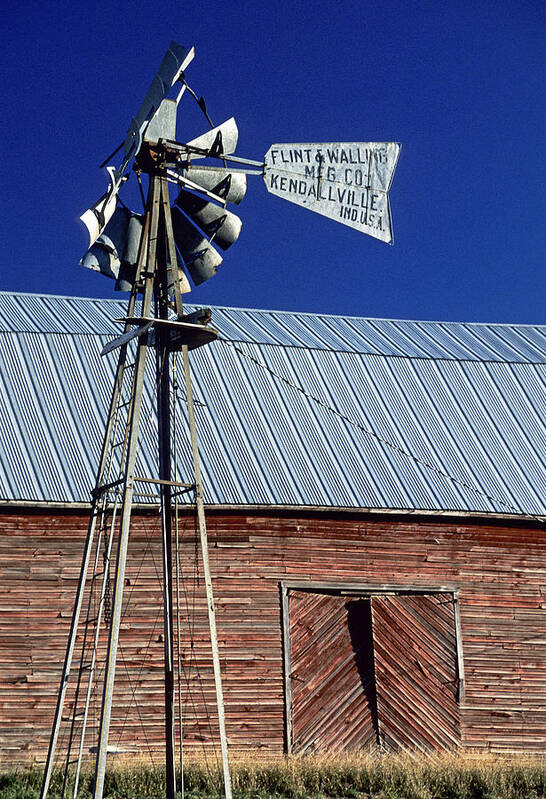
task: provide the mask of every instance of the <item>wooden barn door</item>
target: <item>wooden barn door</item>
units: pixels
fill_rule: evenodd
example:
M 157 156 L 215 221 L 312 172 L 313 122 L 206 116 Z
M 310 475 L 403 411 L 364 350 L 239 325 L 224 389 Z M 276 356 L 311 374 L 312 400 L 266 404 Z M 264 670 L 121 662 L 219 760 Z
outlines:
M 292 752 L 364 748 L 377 742 L 377 714 L 375 699 L 371 645 L 371 601 L 292 590 L 289 595 L 290 642 L 290 676 L 292 727 Z
M 379 736 L 380 743 L 387 749 L 410 748 L 424 750 L 453 748 L 460 744 L 460 724 L 458 700 L 459 683 L 454 598 L 450 592 L 421 595 L 374 596 L 372 600 L 372 616 Z
M 287 709 L 289 748 L 292 752 L 365 748 L 378 744 L 387 749 L 406 748 L 424 750 L 453 748 L 460 744 L 460 726 L 458 700 L 459 680 L 454 596 L 450 593 L 372 595 L 357 597 L 289 590 L 285 607 L 285 644 L 287 648 Z

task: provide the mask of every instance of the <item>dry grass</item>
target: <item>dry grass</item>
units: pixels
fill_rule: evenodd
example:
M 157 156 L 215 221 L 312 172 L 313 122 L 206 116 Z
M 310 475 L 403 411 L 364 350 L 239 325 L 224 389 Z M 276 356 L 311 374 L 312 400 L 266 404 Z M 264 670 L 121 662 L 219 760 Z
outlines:
M 262 759 L 249 755 L 232 757 L 234 799 L 323 799 L 337 797 L 357 799 L 543 799 L 546 794 L 546 760 L 538 756 L 505 756 L 486 754 L 441 754 L 433 755 L 397 754 L 319 755 Z M 132 760 L 119 765 L 107 775 L 105 799 L 158 799 L 164 795 L 164 777 L 162 771 Z M 185 799 L 206 799 L 222 796 L 220 770 L 208 768 L 204 760 L 188 758 L 185 768 Z M 34 799 L 38 797 L 41 775 L 37 770 L 0 775 L 0 799 Z M 56 778 L 52 781 L 51 799 L 60 797 L 60 780 Z M 90 775 L 85 775 L 83 796 L 87 796 L 91 781 Z
M 502 799 L 533 799 L 545 796 L 545 759 L 527 756 L 505 757 L 486 755 L 441 754 L 424 756 L 406 753 L 396 755 L 388 754 L 317 755 L 303 758 L 293 757 L 274 764 L 235 763 L 233 771 L 234 787 L 241 797 L 281 796 L 296 799 L 307 797 L 373 797 L 379 799 Z

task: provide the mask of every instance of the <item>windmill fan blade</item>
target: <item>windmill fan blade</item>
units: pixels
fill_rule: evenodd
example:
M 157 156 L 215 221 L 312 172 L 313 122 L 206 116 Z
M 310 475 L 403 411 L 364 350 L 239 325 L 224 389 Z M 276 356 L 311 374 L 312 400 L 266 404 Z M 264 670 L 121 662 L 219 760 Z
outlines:
M 96 241 L 110 220 L 116 209 L 117 199 L 117 194 L 121 185 L 121 182 L 115 168 L 108 166 L 107 171 L 110 178 L 110 182 L 106 193 L 101 197 L 97 203 L 83 213 L 80 218 L 88 230 L 90 240 L 89 247 Z
M 176 123 L 177 105 L 176 100 L 164 99 L 148 125 L 144 136 L 144 140 L 151 143 L 157 143 L 160 138 L 174 140 L 176 137 Z
M 117 279 L 125 244 L 130 213 L 124 207 L 119 207 L 115 211 L 103 232 L 90 248 L 80 261 L 81 265 L 102 273 L 109 277 Z
M 191 287 L 188 279 L 185 272 L 185 266 L 181 256 L 177 250 L 176 254 L 178 269 L 178 276 L 181 293 L 187 293 L 191 292 Z
M 142 218 L 133 214 L 124 207 L 118 207 L 115 211 L 102 233 L 92 245 L 80 261 L 81 265 L 99 272 L 116 280 L 116 289 L 124 291 L 130 290 L 135 277 L 135 270 L 142 231 Z
M 188 147 L 207 151 L 207 155 L 217 157 L 223 154 L 228 154 L 233 153 L 236 148 L 238 139 L 238 129 L 234 117 L 187 143 Z M 193 155 L 194 158 L 206 156 L 204 155 Z
M 195 285 L 199 285 L 215 275 L 218 267 L 222 262 L 222 257 L 202 234 L 198 230 L 190 220 L 186 218 L 180 210 L 175 206 L 172 210 L 173 232 L 176 245 L 181 255 Z
M 127 168 L 131 159 L 137 155 L 141 146 L 145 130 L 173 85 L 194 57 L 194 48 L 185 48 L 172 40 L 148 91 L 141 105 L 128 130 L 124 144 L 124 159 L 119 171 L 123 174 Z
M 191 165 L 184 173 L 189 180 L 206 190 L 210 191 L 227 202 L 235 204 L 239 204 L 245 196 L 247 187 L 247 182 L 246 175 L 242 173 L 227 172 L 219 169 L 204 167 L 198 167 Z
M 192 193 L 186 189 L 182 189 L 174 203 L 197 224 L 204 233 L 224 250 L 233 244 L 239 236 L 241 228 L 241 221 L 239 217 L 226 209 L 218 206 Z
M 124 157 L 119 169 L 107 167 L 110 179 L 110 184 L 107 191 L 100 200 L 80 217 L 88 229 L 91 247 L 105 229 L 116 207 L 116 196 L 123 182 L 127 179 L 126 174 L 131 161 L 138 154 L 147 128 L 154 122 L 150 134 L 153 137 L 175 138 L 176 102 L 166 100 L 167 95 L 173 85 L 194 57 L 194 48 L 184 47 L 172 41 L 164 57 L 148 91 L 136 115 L 131 122 L 123 145 Z
M 301 143 L 272 145 L 265 157 L 264 181 L 269 192 L 386 242 L 391 244 L 393 238 L 388 193 L 401 146 L 397 143 L 358 142 L 354 143 Z
M 123 257 L 118 272 L 118 277 L 115 288 L 120 291 L 130 291 L 134 282 L 136 275 L 136 267 L 141 240 L 143 227 L 143 217 L 139 215 L 135 215 L 131 214 L 127 228 Z

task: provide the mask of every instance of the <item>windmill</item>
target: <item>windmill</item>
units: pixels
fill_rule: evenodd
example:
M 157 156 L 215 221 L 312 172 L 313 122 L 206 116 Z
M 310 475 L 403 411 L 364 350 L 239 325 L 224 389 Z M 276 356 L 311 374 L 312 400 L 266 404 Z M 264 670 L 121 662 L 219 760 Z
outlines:
M 47 798 L 73 663 L 77 663 L 62 794 L 77 797 L 91 696 L 96 676 L 99 633 L 107 615 L 109 628 L 95 760 L 94 799 L 102 799 L 104 786 L 132 506 L 144 487 L 154 488 L 160 501 L 163 562 L 162 581 L 165 705 L 166 797 L 175 798 L 172 513 L 175 496 L 193 494 L 198 522 L 210 632 L 225 794 L 230 799 L 231 789 L 213 594 L 209 566 L 207 536 L 188 352 L 217 339 L 207 308 L 185 315 L 181 297 L 190 291 L 190 280 L 197 286 L 214 276 L 223 259 L 218 249 L 226 250 L 238 239 L 242 221 L 226 206 L 240 203 L 246 194 L 247 175 L 262 176 L 269 192 L 387 242 L 393 242 L 388 193 L 399 152 L 397 143 L 297 143 L 272 145 L 261 162 L 235 155 L 238 133 L 233 117 L 217 127 L 210 120 L 204 100 L 197 97 L 186 81 L 185 71 L 194 57 L 194 50 L 171 42 L 147 93 L 131 123 L 123 143 L 102 166 L 122 150 L 119 167 L 107 166 L 109 185 L 103 196 L 81 216 L 89 234 L 89 247 L 80 263 L 114 279 L 116 289 L 130 292 L 122 333 L 104 347 L 103 354 L 119 350 L 117 368 L 93 497 L 90 518 L 40 797 Z M 186 483 L 173 470 L 171 415 L 171 356 L 180 352 L 182 356 L 193 474 Z M 137 458 L 145 372 L 150 351 L 155 354 L 158 457 L 157 476 L 138 474 Z M 177 108 L 184 94 L 194 97 L 211 128 L 188 142 L 177 141 L 176 129 Z M 141 213 L 132 212 L 121 199 L 121 190 L 135 173 L 145 206 Z M 98 589 L 98 602 L 92 607 L 90 585 Z M 112 590 L 110 586 L 110 568 L 116 554 Z M 169 185 L 176 186 L 176 197 L 171 204 Z M 143 176 L 149 185 L 144 195 Z

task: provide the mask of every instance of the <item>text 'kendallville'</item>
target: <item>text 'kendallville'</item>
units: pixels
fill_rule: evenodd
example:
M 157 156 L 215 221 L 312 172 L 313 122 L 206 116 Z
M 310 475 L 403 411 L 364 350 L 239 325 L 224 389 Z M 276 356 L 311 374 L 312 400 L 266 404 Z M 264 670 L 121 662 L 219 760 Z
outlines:
M 318 180 L 311 182 L 303 179 L 289 178 L 283 175 L 269 173 L 269 190 L 281 194 L 297 195 L 304 205 L 306 200 L 329 201 L 339 207 L 339 215 L 341 219 L 349 219 L 360 222 L 361 224 L 383 230 L 382 213 L 385 209 L 379 206 L 385 204 L 380 202 L 384 195 L 380 192 L 371 191 L 366 188 L 355 190 L 325 184 Z

